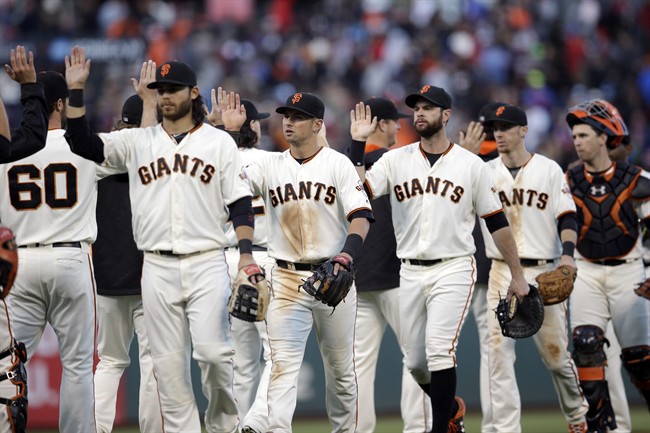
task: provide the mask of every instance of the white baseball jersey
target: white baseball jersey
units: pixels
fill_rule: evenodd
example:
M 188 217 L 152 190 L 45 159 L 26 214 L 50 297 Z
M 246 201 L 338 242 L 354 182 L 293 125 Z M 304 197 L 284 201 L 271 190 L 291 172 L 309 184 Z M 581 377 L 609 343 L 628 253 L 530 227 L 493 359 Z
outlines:
M 364 209 L 370 210 L 371 206 L 352 163 L 346 156 L 330 148 L 321 148 L 317 153 L 300 164 L 291 155 L 289 150 L 281 153 L 274 153 L 265 158 L 259 158 L 246 167 L 246 173 L 251 182 L 255 194 L 263 197 L 266 205 L 269 222 L 269 255 L 274 258 L 292 262 L 318 262 L 339 254 L 348 233 L 349 221 L 338 216 L 342 214 L 349 216 L 356 211 Z
M 253 241 L 254 245 L 267 247 L 267 220 L 263 197 L 259 196 L 253 197 L 252 203 L 255 219 L 255 225 Z M 270 152 L 254 148 L 239 148 L 241 158 L 244 166 L 248 165 L 254 161 L 266 157 Z M 226 227 L 226 234 L 228 241 L 228 245 L 235 246 L 239 243 L 235 231 L 231 222 L 229 221 Z
M 4 224 L 12 228 L 15 234 L 18 245 L 36 244 L 52 244 L 58 242 L 71 242 L 76 241 L 92 243 L 96 239 L 97 229 L 95 214 L 97 199 L 97 187 L 98 173 L 96 164 L 72 153 L 68 144 L 64 137 L 65 129 L 48 130 L 46 147 L 33 155 L 13 163 L 0 165 L 0 190 L 4 191 L 0 196 L 0 218 Z M 60 156 L 65 155 L 64 161 Z
M 366 184 L 373 198 L 390 193 L 397 245 L 397 254 L 399 258 L 431 260 L 472 255 L 476 251 L 472 233 L 476 215 L 486 217 L 501 210 L 501 205 L 491 181 L 491 176 L 485 164 L 479 157 L 453 143 L 432 167 L 418 142 L 385 153 L 366 173 Z
M 560 257 L 562 249 L 557 227 L 557 220 L 566 213 L 576 213 L 576 208 L 562 169 L 555 161 L 538 154 L 533 154 L 529 160 L 524 164 L 514 178 L 500 157 L 486 163 L 492 174 L 492 180 L 496 188 L 517 245 L 519 257 L 530 259 L 556 259 Z M 481 220 L 481 227 L 485 243 L 487 258 L 504 260 L 489 233 L 485 221 Z
M 104 143 L 105 167 L 116 173 L 128 172 L 134 236 L 138 249 L 145 251 L 168 250 L 180 255 L 226 247 L 229 243 L 225 233 L 225 225 L 228 218 L 228 205 L 250 194 L 250 188 L 243 178 L 241 159 L 235 143 L 227 133 L 200 123 L 178 143 L 159 124 L 154 127 L 139 129 L 127 129 L 115 132 L 98 134 Z

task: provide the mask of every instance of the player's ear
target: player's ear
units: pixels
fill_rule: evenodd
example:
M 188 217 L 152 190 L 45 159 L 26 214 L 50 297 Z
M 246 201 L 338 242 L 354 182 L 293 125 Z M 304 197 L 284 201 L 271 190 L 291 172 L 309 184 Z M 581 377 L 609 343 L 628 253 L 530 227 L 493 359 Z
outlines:
M 199 89 L 197 86 L 193 86 L 195 87 L 192 87 L 190 93 L 192 101 L 193 100 L 197 98 L 200 94 Z
M 318 133 L 321 129 L 323 125 L 323 120 L 321 119 L 315 119 L 315 120 L 312 125 L 312 129 L 314 133 Z

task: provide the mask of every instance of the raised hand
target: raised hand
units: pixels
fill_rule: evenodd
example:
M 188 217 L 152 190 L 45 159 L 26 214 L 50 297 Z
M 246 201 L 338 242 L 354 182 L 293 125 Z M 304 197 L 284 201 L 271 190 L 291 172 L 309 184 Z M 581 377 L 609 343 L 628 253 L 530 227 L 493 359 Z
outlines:
M 371 108 L 362 102 L 356 104 L 355 109 L 350 111 L 350 118 L 351 122 L 350 127 L 350 133 L 353 140 L 360 141 L 365 141 L 376 129 L 378 121 L 376 117 L 372 117 Z
M 156 63 L 152 59 L 142 63 L 139 80 L 131 77 L 132 84 L 135 91 L 143 101 L 152 100 L 156 100 L 156 90 L 147 87 L 150 83 L 154 82 L 156 77 Z
M 214 126 L 218 126 L 223 125 L 221 110 L 221 101 L 225 100 L 227 96 L 225 91 L 220 87 L 217 89 L 219 90 L 211 89 L 211 109 L 208 113 L 207 107 L 204 108 L 206 115 L 206 120 Z
M 228 95 L 224 90 L 220 97 L 219 103 L 223 122 L 225 129 L 229 131 L 239 131 L 246 121 L 246 110 L 243 104 L 241 104 L 239 93 L 231 92 Z M 218 89 L 221 93 L 221 88 Z
M 11 65 L 4 64 L 5 70 L 11 79 L 21 84 L 26 83 L 32 83 L 36 82 L 36 71 L 35 71 L 33 54 L 30 50 L 29 55 L 29 59 L 28 61 L 26 51 L 24 46 L 18 45 L 15 50 L 11 48 L 10 55 L 10 61 Z
M 67 84 L 69 89 L 83 89 L 90 73 L 90 59 L 86 59 L 84 49 L 77 46 L 73 47 L 73 48 L 70 56 L 65 56 L 65 63 L 66 67 L 65 74 Z
M 460 139 L 459 140 L 459 145 L 475 154 L 479 153 L 481 145 L 486 138 L 486 134 L 483 126 L 480 122 L 471 121 L 468 126 L 466 134 L 462 130 L 459 135 Z

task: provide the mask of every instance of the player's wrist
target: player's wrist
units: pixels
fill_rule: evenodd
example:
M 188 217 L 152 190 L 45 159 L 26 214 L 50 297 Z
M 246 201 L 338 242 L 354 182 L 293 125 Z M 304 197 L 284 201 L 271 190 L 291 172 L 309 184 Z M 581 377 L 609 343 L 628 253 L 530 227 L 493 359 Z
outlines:
M 347 236 L 345 243 L 342 249 L 340 254 L 348 256 L 351 261 L 354 258 L 360 249 L 363 243 L 363 239 L 359 234 L 353 233 Z
M 355 166 L 364 166 L 365 144 L 365 140 L 361 141 L 362 140 L 357 140 L 353 137 L 350 148 L 349 158 Z
M 253 255 L 252 254 L 252 248 L 253 244 L 251 239 L 242 239 L 238 241 L 238 246 L 240 253 L 240 255 L 247 254 Z
M 78 88 L 74 88 L 69 90 L 68 105 L 71 107 L 75 107 L 80 108 L 84 106 L 84 92 L 83 88 L 79 89 Z
M 562 255 L 564 256 L 568 256 L 572 258 L 574 257 L 575 243 L 568 241 L 566 241 L 562 243 Z

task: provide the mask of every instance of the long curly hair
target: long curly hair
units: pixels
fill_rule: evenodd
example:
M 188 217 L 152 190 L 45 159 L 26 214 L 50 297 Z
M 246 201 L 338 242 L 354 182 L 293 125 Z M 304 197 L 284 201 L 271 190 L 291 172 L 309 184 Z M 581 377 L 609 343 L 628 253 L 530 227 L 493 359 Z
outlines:
M 204 105 L 205 105 L 203 97 L 199 94 L 196 99 L 193 100 L 192 105 L 192 118 L 195 125 L 197 125 L 203 122 L 205 117 Z
M 256 132 L 250 126 L 251 122 L 247 121 L 241 128 L 239 132 L 238 147 L 243 148 L 254 148 L 258 140 L 258 136 Z

